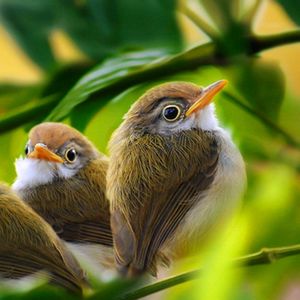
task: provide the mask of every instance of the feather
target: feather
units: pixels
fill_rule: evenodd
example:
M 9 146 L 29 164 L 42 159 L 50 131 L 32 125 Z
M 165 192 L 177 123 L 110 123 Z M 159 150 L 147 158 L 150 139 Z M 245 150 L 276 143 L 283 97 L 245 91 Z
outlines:
M 109 203 L 105 196 L 105 191 L 106 187 L 105 176 L 107 165 L 107 160 L 103 158 L 99 158 L 90 162 L 73 177 L 61 179 L 57 178 L 54 182 L 30 188 L 23 189 L 18 191 L 24 201 L 29 204 L 32 208 L 50 224 L 61 238 L 69 242 L 82 243 L 95 243 L 108 246 L 112 246 L 112 236 L 110 226 Z
M 164 243 L 172 238 L 179 225 L 184 219 L 188 211 L 203 197 L 213 181 L 218 161 L 219 149 L 214 134 L 195 130 L 176 133 L 172 136 L 152 135 L 145 135 L 139 138 L 138 142 L 128 141 L 121 146 L 116 152 L 112 151 L 111 164 L 108 174 L 108 194 L 112 202 L 112 223 L 117 261 L 120 270 L 125 268 L 130 274 L 138 274 L 150 269 L 154 270 L 158 252 Z M 126 153 L 130 153 L 135 155 L 122 155 L 123 146 L 127 149 Z M 119 156 L 118 165 L 114 165 L 115 155 Z M 118 223 L 114 220 L 118 215 Z
M 12 279 L 18 279 L 44 270 L 49 274 L 50 282 L 61 286 L 77 293 L 81 293 L 83 286 L 87 286 L 85 275 L 78 263 L 57 236 L 50 226 L 8 188 L 4 185 L 0 185 L 0 211 L 1 215 L 0 222 L 0 277 Z

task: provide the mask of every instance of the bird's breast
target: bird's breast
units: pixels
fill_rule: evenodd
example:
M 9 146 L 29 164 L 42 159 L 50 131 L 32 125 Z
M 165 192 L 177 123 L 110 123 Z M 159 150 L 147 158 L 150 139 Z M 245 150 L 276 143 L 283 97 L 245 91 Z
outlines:
M 216 135 L 218 144 L 220 148 L 218 163 L 215 175 L 213 181 L 207 190 L 196 195 L 200 199 L 195 201 L 194 207 L 188 212 L 183 221 L 181 226 L 179 226 L 172 240 L 164 247 L 164 251 L 169 252 L 171 248 L 171 254 L 174 258 L 189 255 L 199 251 L 200 246 L 203 242 L 204 238 L 219 224 L 230 215 L 237 206 L 246 186 L 246 175 L 244 162 L 239 151 L 233 143 L 228 133 L 224 129 L 219 129 Z

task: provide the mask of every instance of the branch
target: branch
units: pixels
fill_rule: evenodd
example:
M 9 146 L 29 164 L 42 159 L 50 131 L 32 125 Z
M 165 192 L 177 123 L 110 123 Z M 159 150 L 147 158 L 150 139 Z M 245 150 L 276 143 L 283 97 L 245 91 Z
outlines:
M 205 65 L 222 65 L 224 62 L 224 57 L 220 57 L 220 52 L 216 48 L 216 44 L 212 42 L 208 42 L 173 56 L 169 56 L 157 63 L 148 64 L 138 70 L 116 80 L 108 84 L 87 97 L 84 101 L 88 100 L 97 101 L 106 95 L 110 93 L 116 94 L 130 87 L 149 80 L 157 79 L 164 76 L 171 75 L 177 72 L 193 70 Z M 247 54 L 253 54 L 278 46 L 291 43 L 300 42 L 300 29 L 276 35 L 266 36 L 259 36 L 251 35 L 248 37 L 250 48 Z M 45 114 L 53 109 L 59 101 L 58 98 L 52 101 L 42 103 L 35 107 L 24 110 L 14 115 L 9 115 L 4 118 L 0 119 L 0 133 L 13 129 L 30 121 L 38 115 Z M 269 124 L 274 130 L 279 132 L 291 145 L 300 144 L 285 133 L 279 127 Z M 268 120 L 263 122 L 270 123 Z M 261 116 L 257 116 L 262 120 Z
M 278 34 L 269 35 L 263 36 L 259 36 L 253 35 L 249 37 L 250 47 L 249 55 L 250 54 L 254 54 L 271 48 L 280 46 L 288 44 L 300 42 L 300 29 L 296 29 L 296 30 L 286 32 Z
M 274 248 L 264 248 L 258 252 L 245 256 L 236 259 L 231 262 L 234 267 L 244 267 L 249 266 L 269 264 L 273 262 L 283 258 L 300 254 L 300 245 L 295 245 L 291 246 Z M 203 271 L 202 269 L 192 271 L 188 272 L 172 277 L 168 278 L 138 289 L 134 291 L 125 294 L 119 299 L 135 300 L 155 293 L 177 285 L 190 281 L 195 280 L 199 278 Z
M 175 55 L 166 57 L 159 61 L 160 62 L 149 63 L 137 70 L 132 72 L 125 76 L 105 86 L 89 95 L 85 101 L 89 99 L 98 101 L 105 94 L 113 91 L 114 92 L 122 91 L 126 88 L 150 80 L 156 79 L 163 76 L 172 75 L 177 72 L 193 70 L 197 69 L 201 66 L 208 65 L 223 65 L 225 57 L 220 56 L 221 50 L 216 48 L 216 44 L 212 42 L 206 42 L 208 43 L 201 44 L 193 48 Z M 294 31 L 276 35 L 258 37 L 255 35 L 251 35 L 248 37 L 250 49 L 248 50 L 249 54 L 254 54 L 267 49 L 285 44 L 292 43 L 299 41 L 300 43 L 300 29 Z
M 278 260 L 291 256 L 299 255 L 300 253 L 300 244 L 296 244 L 298 245 L 293 245 L 284 247 L 268 248 L 264 248 L 262 249 L 258 252 L 251 254 L 238 258 L 233 261 L 233 265 L 238 267 L 241 266 L 252 266 L 257 265 L 270 264 Z

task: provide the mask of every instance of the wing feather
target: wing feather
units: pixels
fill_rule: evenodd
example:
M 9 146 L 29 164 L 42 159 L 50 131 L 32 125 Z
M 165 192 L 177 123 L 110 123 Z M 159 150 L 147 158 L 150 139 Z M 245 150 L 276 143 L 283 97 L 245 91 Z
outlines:
M 92 243 L 99 244 L 112 247 L 113 243 L 111 230 L 109 224 L 103 222 L 101 220 L 97 221 L 87 221 L 79 223 L 74 223 L 68 222 L 61 226 L 57 232 L 60 238 L 64 240 L 69 242 L 80 243 Z
M 176 230 L 191 208 L 204 197 L 214 179 L 216 171 L 220 149 L 214 134 L 192 130 L 187 133 L 182 131 L 176 135 L 162 137 L 158 135 L 145 135 L 136 142 L 131 140 L 120 147 L 121 143 L 111 143 L 114 147 L 118 146 L 118 149 L 112 149 L 111 164 L 108 173 L 108 194 L 112 204 L 112 214 L 118 211 L 123 213 L 122 226 L 116 227 L 113 231 L 114 241 L 118 240 L 125 241 L 129 239 L 130 243 L 115 243 L 115 248 L 120 269 L 125 268 L 128 274 L 138 274 L 147 271 L 155 270 L 155 266 L 160 249 L 167 240 L 172 238 Z M 124 230 L 124 228 L 131 228 L 131 230 Z

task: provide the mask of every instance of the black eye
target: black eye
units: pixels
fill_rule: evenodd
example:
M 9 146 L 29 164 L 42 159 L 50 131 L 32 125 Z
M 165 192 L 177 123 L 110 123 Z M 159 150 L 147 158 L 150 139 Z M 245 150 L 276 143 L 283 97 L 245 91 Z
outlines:
M 181 111 L 181 108 L 179 106 L 175 105 L 167 105 L 163 110 L 163 117 L 168 121 L 173 121 L 177 120 L 180 115 Z
M 68 149 L 65 154 L 65 159 L 69 162 L 71 163 L 75 161 L 77 157 L 77 153 L 75 149 L 71 148 L 72 149 Z
M 26 156 L 29 154 L 29 147 L 30 146 L 26 145 L 24 152 Z

